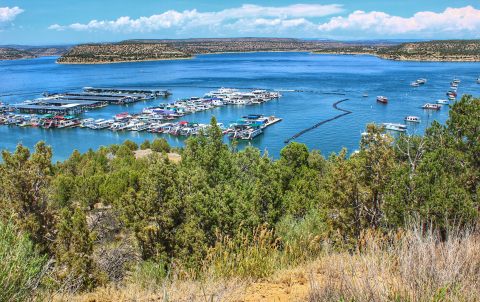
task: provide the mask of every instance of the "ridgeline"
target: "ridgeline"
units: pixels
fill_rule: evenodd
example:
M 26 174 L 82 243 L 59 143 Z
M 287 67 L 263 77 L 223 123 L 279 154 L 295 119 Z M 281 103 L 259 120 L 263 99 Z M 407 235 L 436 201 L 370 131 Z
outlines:
M 480 62 L 480 40 L 452 40 L 408 43 L 371 42 L 344 42 L 275 38 L 229 38 L 227 39 L 196 39 L 174 40 L 129 40 L 117 43 L 93 44 L 88 44 L 76 46 L 59 58 L 58 63 L 69 64 L 88 64 L 161 60 L 184 59 L 191 58 L 199 54 L 258 52 L 311 52 L 317 54 L 347 54 L 374 55 L 384 59 L 406 61 L 434 61 L 457 62 Z

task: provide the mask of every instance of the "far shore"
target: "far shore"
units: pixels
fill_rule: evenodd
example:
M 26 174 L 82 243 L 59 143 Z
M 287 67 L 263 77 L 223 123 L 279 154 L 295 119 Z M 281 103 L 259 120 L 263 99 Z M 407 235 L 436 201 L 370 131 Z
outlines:
M 56 60 L 57 65 L 58 64 L 65 65 L 100 65 L 109 64 L 128 63 L 145 62 L 164 61 L 185 60 L 189 60 L 194 58 L 196 56 L 190 56 L 192 57 L 178 58 L 163 58 L 155 59 L 135 60 L 129 60 L 115 61 L 95 62 L 58 62 L 58 60 Z

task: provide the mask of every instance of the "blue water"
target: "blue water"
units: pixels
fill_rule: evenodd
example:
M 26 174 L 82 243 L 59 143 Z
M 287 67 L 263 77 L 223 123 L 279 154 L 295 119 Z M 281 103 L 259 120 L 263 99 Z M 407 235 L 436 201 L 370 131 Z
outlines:
M 174 94 L 167 100 L 146 101 L 126 106 L 113 105 L 84 114 L 84 117 L 109 118 L 120 112 L 140 112 L 142 108 L 175 99 L 202 95 L 219 87 L 299 90 L 304 92 L 284 92 L 280 100 L 252 106 L 228 106 L 186 116 L 184 120 L 207 123 L 214 114 L 220 122 L 227 124 L 248 113 L 255 113 L 280 116 L 283 121 L 270 127 L 250 143 L 277 158 L 286 139 L 303 129 L 340 113 L 331 107 L 333 103 L 344 98 L 350 99 L 338 106 L 354 112 L 317 128 L 296 139 L 314 149 L 318 149 L 325 155 L 338 151 L 345 147 L 352 151 L 357 149 L 361 133 L 369 122 L 402 122 L 405 115 L 416 115 L 422 117 L 422 123 L 415 128 L 409 128 L 410 132 L 420 133 L 433 121 L 445 122 L 448 116 L 448 106 L 437 112 L 428 112 L 420 108 L 424 103 L 446 98 L 445 94 L 453 77 L 461 79 L 459 94 L 471 94 L 480 97 L 480 85 L 475 82 L 480 73 L 480 63 L 438 63 L 389 61 L 370 56 L 313 55 L 306 53 L 247 53 L 237 54 L 203 55 L 191 60 L 166 61 L 101 65 L 57 65 L 53 57 L 25 60 L 0 62 L 0 101 L 12 103 L 39 97 L 45 91 L 53 92 L 76 91 L 85 86 L 101 86 L 167 88 Z M 146 139 L 153 139 L 158 136 L 164 136 L 172 146 L 183 145 L 183 138 L 148 133 L 99 131 L 76 128 L 72 129 L 41 129 L 0 126 L 0 149 L 14 150 L 18 142 L 32 148 L 38 140 L 43 140 L 53 147 L 55 161 L 67 158 L 75 148 L 83 152 L 91 148 L 96 149 L 102 145 L 120 143 L 127 139 L 140 143 Z M 428 82 L 425 86 L 414 88 L 409 86 L 410 82 L 422 77 L 427 78 Z M 378 95 L 386 95 L 390 100 L 388 105 L 378 104 L 374 98 Z M 369 98 L 361 97 L 367 91 Z

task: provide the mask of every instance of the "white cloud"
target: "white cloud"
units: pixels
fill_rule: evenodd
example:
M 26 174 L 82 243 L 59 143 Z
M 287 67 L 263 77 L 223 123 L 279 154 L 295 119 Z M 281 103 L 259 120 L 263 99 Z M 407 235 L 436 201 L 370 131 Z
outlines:
M 390 15 L 386 13 L 373 11 L 374 12 L 356 11 L 345 17 L 340 16 L 331 18 L 329 21 L 318 26 L 319 31 L 323 32 L 346 31 L 360 31 L 364 33 L 373 33 L 387 35 L 424 34 L 426 35 L 433 34 L 446 33 L 453 34 L 457 33 L 462 35 L 471 34 L 478 36 L 480 32 L 480 11 L 471 6 L 467 6 L 462 8 L 446 8 L 442 13 L 437 13 L 429 11 L 419 12 L 408 18 Z
M 128 32 L 151 32 L 163 29 L 176 28 L 184 30 L 186 28 L 210 27 L 214 28 L 221 25 L 231 25 L 240 20 L 249 20 L 257 23 L 262 26 L 270 24 L 270 26 L 276 26 L 279 22 L 287 26 L 303 26 L 305 22 L 305 18 L 317 18 L 335 14 L 343 11 L 342 6 L 337 4 L 326 5 L 314 4 L 298 4 L 286 6 L 274 7 L 268 7 L 256 5 L 246 4 L 240 7 L 214 12 L 200 12 L 195 9 L 181 12 L 170 10 L 160 14 L 134 19 L 127 16 L 121 17 L 115 20 L 92 20 L 87 23 L 76 23 L 64 26 L 57 24 L 51 25 L 48 29 L 57 30 L 63 30 L 70 29 L 78 31 L 97 31 Z
M 49 28 L 53 30 L 98 31 L 125 33 L 147 33 L 168 30 L 172 35 L 205 36 L 233 36 L 247 33 L 255 35 L 267 34 L 289 36 L 345 38 L 412 37 L 427 38 L 475 38 L 480 37 L 480 11 L 472 6 L 467 6 L 459 8 L 446 8 L 443 12 L 421 11 L 410 17 L 395 16 L 384 12 L 374 11 L 369 12 L 358 10 L 344 16 L 339 15 L 344 11 L 343 6 L 338 4 L 323 5 L 319 4 L 299 4 L 274 7 L 245 4 L 239 7 L 213 12 L 201 12 L 195 9 L 182 11 L 171 10 L 158 14 L 136 18 L 124 16 L 114 20 L 94 20 L 84 23 L 75 23 L 67 25 L 52 24 Z M 325 22 L 318 23 L 321 18 L 329 17 Z
M 0 21 L 1 23 L 5 22 L 9 22 L 13 21 L 16 17 L 18 15 L 24 12 L 24 10 L 18 7 L 0 7 Z

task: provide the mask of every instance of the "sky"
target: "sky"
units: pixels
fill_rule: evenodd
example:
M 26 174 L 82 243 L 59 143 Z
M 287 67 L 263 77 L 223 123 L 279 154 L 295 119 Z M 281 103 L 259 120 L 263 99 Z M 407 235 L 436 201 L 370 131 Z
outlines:
M 235 37 L 285 37 L 315 39 L 354 40 L 393 39 L 473 39 L 480 38 L 480 0 L 323 0 L 319 1 L 305 0 L 224 0 L 220 1 L 164 0 L 0 0 L 0 45 L 14 44 L 27 45 L 45 45 L 119 41 L 129 39 L 145 39 L 154 38 L 161 39 Z

